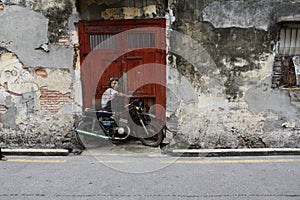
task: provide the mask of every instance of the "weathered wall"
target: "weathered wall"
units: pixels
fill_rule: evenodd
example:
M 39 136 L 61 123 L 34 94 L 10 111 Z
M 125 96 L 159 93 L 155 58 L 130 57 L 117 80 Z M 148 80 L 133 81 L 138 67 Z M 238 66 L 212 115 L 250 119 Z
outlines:
M 167 19 L 168 50 L 167 81 L 167 126 L 178 133 L 174 140 L 176 147 L 183 145 L 204 148 L 274 147 L 300 147 L 299 114 L 299 90 L 272 88 L 272 74 L 277 31 L 276 21 L 280 17 L 300 14 L 300 3 L 295 0 L 247 0 L 234 1 L 216 0 L 176 0 L 176 21 L 171 25 Z M 73 116 L 81 111 L 82 104 L 77 24 L 80 19 L 89 20 L 147 18 L 170 18 L 164 10 L 173 1 L 151 0 L 76 0 L 24 0 L 2 0 L 0 4 L 0 110 L 1 114 L 0 137 L 0 146 L 44 147 L 59 148 L 57 147 L 73 148 L 76 144 L 72 130 Z
M 75 115 L 80 114 L 82 109 L 82 99 L 80 75 L 79 45 L 77 23 L 80 19 L 89 20 L 114 19 L 149 18 L 164 17 L 165 1 L 115 0 L 111 1 L 95 0 L 88 1 L 70 0 L 27 0 L 23 1 L 15 0 L 0 0 L 0 112 L 1 116 L 0 131 L 0 146 L 23 147 L 74 148 L 76 143 L 72 127 Z
M 77 55 L 78 40 L 77 37 L 77 29 L 73 23 L 79 18 L 76 12 L 75 2 L 70 0 L 58 1 L 36 1 L 32 0 L 24 1 L 12 1 L 2 1 L 2 7 L 0 13 L 0 27 L 1 31 L 0 36 L 0 103 L 1 109 L 0 138 L 1 146 L 9 146 L 49 148 L 74 148 L 76 144 L 72 130 L 73 120 L 73 115 L 81 110 L 81 99 L 80 76 Z
M 274 58 L 274 46 L 276 42 L 277 28 L 277 18 L 284 16 L 300 15 L 300 4 L 296 1 L 271 0 L 257 1 L 233 1 L 209 0 L 205 1 L 179 0 L 177 4 L 177 20 L 173 26 L 175 30 L 183 33 L 191 38 L 188 44 L 181 40 L 175 40 L 172 44 L 173 52 L 178 55 L 174 66 L 189 80 L 194 89 L 194 93 L 198 95 L 198 103 L 185 103 L 173 110 L 173 120 L 178 122 L 178 133 L 177 144 L 193 145 L 202 148 L 277 147 L 300 147 L 300 130 L 298 94 L 297 89 L 284 90 L 276 88 L 272 89 L 272 73 Z M 198 55 L 204 56 L 207 60 Z
M 81 14 L 81 18 L 85 20 L 98 20 L 109 19 L 113 20 L 122 19 L 128 19 L 149 18 L 164 17 L 165 13 L 164 10 L 167 6 L 164 0 L 109 0 L 111 1 L 103 0 L 94 0 L 84 1 L 80 0 L 78 4 L 78 9 Z

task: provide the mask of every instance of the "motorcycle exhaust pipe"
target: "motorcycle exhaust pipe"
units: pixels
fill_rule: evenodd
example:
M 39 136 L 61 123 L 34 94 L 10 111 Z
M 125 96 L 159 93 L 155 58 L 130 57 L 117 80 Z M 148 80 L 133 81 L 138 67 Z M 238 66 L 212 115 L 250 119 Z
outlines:
M 81 134 L 92 136 L 105 139 L 110 139 L 111 137 L 103 135 L 101 135 L 90 132 L 78 129 L 76 131 Z
M 80 134 L 88 135 L 91 136 L 104 139 L 109 139 L 120 140 L 124 140 L 129 137 L 130 134 L 127 135 L 127 136 L 120 138 L 121 137 L 117 137 L 111 138 L 113 137 L 103 135 L 97 134 L 90 132 L 78 129 L 76 131 Z M 118 130 L 118 134 L 122 135 L 123 134 L 125 133 L 125 129 L 123 127 L 119 127 Z

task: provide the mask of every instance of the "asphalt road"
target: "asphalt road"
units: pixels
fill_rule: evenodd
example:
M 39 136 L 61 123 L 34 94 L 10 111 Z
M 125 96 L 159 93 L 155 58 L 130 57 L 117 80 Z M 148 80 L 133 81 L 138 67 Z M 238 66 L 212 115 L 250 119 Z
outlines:
M 213 157 L 205 158 L 164 156 L 159 154 L 143 155 L 128 154 L 124 155 L 91 154 L 87 153 L 79 156 L 52 157 L 29 157 L 11 156 L 9 161 L 0 163 L 1 184 L 0 191 L 0 200 L 36 199 L 41 200 L 64 199 L 69 200 L 96 199 L 149 200 L 147 199 L 164 200 L 184 199 L 191 200 L 197 199 L 212 200 L 241 200 L 248 199 L 271 200 L 300 200 L 300 156 L 241 157 Z

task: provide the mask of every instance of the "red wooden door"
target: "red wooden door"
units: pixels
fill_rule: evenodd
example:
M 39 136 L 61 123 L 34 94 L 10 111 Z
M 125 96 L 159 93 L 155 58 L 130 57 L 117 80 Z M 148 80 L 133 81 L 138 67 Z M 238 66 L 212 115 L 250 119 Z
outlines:
M 165 41 L 165 19 L 155 19 L 151 20 L 132 20 L 102 21 L 80 21 L 79 25 L 81 61 L 81 72 L 83 99 L 83 108 L 92 107 L 99 108 L 101 96 L 108 86 L 109 77 L 119 77 L 123 82 L 121 83 L 123 92 L 138 97 L 144 98 L 150 106 L 156 104 L 160 106 L 154 106 L 154 112 L 163 123 L 165 122 L 166 91 L 165 87 L 166 71 L 165 64 L 166 60 Z

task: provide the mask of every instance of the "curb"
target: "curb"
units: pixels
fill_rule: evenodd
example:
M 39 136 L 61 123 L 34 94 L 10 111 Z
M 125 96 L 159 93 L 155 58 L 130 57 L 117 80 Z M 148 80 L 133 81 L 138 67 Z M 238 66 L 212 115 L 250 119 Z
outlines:
M 67 156 L 69 155 L 69 151 L 65 149 L 1 149 L 2 153 L 5 155 L 14 155 L 31 156 Z
M 211 157 L 234 156 L 263 156 L 296 155 L 300 155 L 300 148 L 257 148 L 253 149 L 172 149 L 164 150 L 160 153 L 172 156 L 192 157 Z M 6 155 L 30 156 L 67 156 L 71 153 L 65 149 L 1 149 L 3 154 Z
M 283 155 L 300 155 L 300 148 L 256 148 L 254 149 L 180 149 L 166 150 L 165 153 L 170 155 L 173 156 L 194 157 L 212 157 L 231 156 L 273 156 L 278 155 L 276 156 Z

